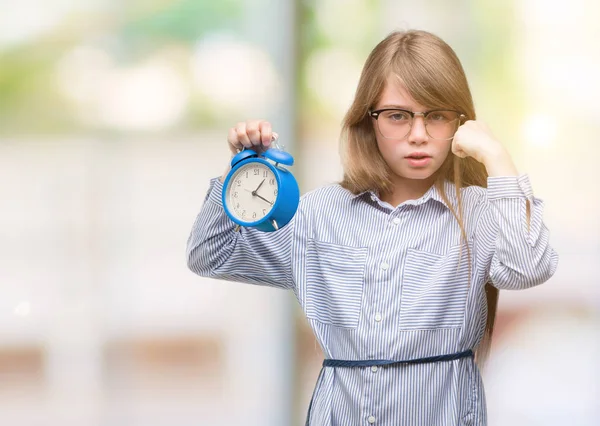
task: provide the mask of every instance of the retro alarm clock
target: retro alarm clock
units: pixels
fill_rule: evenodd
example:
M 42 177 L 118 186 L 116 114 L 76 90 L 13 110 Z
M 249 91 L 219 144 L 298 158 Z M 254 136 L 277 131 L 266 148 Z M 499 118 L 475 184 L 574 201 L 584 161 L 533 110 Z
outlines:
M 231 162 L 231 169 L 224 182 L 222 196 L 223 205 L 226 213 L 238 226 L 253 228 L 266 232 L 273 232 L 285 226 L 294 216 L 298 208 L 300 197 L 299 187 L 294 176 L 285 166 L 293 166 L 294 158 L 277 144 L 273 144 L 277 148 L 271 148 L 260 154 L 252 149 L 245 149 L 234 156 Z

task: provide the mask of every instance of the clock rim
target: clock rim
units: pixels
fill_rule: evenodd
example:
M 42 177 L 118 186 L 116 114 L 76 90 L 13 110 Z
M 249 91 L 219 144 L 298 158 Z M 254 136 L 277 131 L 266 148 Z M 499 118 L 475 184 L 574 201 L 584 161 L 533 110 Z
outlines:
M 249 227 L 253 227 L 258 226 L 265 222 L 270 221 L 276 210 L 280 202 L 281 196 L 281 179 L 279 174 L 277 168 L 268 161 L 262 158 L 252 157 L 245 161 L 243 160 L 239 162 L 231 169 L 223 183 L 222 198 L 223 206 L 228 216 L 236 223 L 242 226 Z M 227 191 L 231 179 L 239 169 L 252 164 L 253 163 L 259 163 L 267 166 L 275 176 L 277 182 L 278 194 L 275 199 L 275 201 L 270 211 L 262 218 L 257 221 L 251 222 L 246 222 L 238 218 L 233 214 L 226 201 L 227 199 Z

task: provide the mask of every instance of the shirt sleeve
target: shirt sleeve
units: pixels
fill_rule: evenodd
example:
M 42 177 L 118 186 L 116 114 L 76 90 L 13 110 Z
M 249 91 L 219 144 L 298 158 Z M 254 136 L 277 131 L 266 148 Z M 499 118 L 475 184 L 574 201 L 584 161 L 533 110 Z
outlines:
M 227 215 L 222 203 L 222 195 L 223 185 L 218 178 L 213 178 L 203 205 L 194 223 L 187 242 L 187 260 L 190 270 L 201 276 L 231 281 L 243 282 L 287 289 L 293 287 L 291 275 L 291 247 L 294 218 L 285 226 L 274 232 L 264 232 L 251 228 L 242 227 L 236 232 L 236 225 Z
M 485 260 L 492 285 L 500 289 L 524 289 L 538 285 L 548 280 L 556 270 L 559 257 L 549 243 L 549 232 L 543 221 L 543 201 L 534 197 L 530 182 L 527 175 L 504 177 L 489 177 L 486 195 L 476 229 L 477 251 L 490 254 Z

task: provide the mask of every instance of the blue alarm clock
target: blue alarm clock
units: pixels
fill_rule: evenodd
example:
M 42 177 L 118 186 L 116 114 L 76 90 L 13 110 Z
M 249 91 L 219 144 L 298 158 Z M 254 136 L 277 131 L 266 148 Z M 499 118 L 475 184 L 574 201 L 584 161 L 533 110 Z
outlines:
M 232 169 L 228 174 L 224 182 L 222 196 L 223 205 L 226 213 L 238 226 L 251 227 L 266 232 L 276 231 L 286 225 L 294 216 L 298 208 L 300 197 L 299 187 L 295 178 L 291 172 L 283 166 L 293 166 L 294 158 L 288 153 L 280 149 L 270 148 L 260 155 L 252 149 L 245 149 L 234 156 L 231 162 Z

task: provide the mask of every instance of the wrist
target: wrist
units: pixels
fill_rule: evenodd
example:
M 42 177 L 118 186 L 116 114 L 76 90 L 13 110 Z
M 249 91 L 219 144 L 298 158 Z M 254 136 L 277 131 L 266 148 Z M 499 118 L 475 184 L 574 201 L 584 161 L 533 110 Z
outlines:
M 232 166 L 228 165 L 223 174 L 220 178 L 219 181 L 223 184 L 227 176 L 231 169 L 231 167 Z
M 219 180 L 223 184 L 228 174 L 231 170 L 232 169 L 231 164 L 231 160 L 240 152 L 231 148 L 231 157 L 223 174 Z
M 497 150 L 499 151 L 487 153 L 483 159 L 483 163 L 486 168 L 489 177 L 500 176 L 518 176 L 518 172 L 509 154 L 504 150 Z

